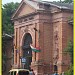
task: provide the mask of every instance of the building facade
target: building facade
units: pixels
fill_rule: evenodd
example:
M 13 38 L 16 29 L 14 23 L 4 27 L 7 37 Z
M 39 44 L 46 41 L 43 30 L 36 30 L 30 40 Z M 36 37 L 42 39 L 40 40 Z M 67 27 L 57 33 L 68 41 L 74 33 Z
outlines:
M 73 4 L 64 4 L 64 5 L 60 3 L 47 2 L 35 0 L 22 0 L 19 6 L 15 12 L 12 17 L 12 19 L 14 23 L 14 55 L 14 64 L 13 68 L 25 68 L 29 69 L 32 68 L 37 75 L 51 74 L 55 71 L 58 71 L 56 72 L 60 73 L 64 71 L 68 70 L 70 63 L 71 63 L 69 54 L 68 53 L 64 53 L 64 49 L 65 49 L 67 45 L 68 39 L 73 40 L 73 25 L 70 25 L 68 22 L 69 19 L 73 17 Z M 40 52 L 32 51 L 31 45 L 35 47 L 39 47 L 40 48 Z M 22 62 L 22 58 L 25 58 L 25 63 Z
M 11 69 L 14 62 L 14 58 L 13 60 L 14 57 L 14 53 L 13 55 L 14 50 L 13 43 L 13 36 L 9 35 L 5 33 L 2 35 L 2 74 L 4 75 L 8 75 L 9 70 Z

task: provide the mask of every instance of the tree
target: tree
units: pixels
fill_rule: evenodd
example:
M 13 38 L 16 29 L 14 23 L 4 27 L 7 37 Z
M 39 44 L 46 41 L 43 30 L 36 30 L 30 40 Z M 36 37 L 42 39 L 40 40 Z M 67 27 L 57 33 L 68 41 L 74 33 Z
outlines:
M 73 65 L 71 63 L 69 70 L 66 71 L 64 75 L 73 75 Z
M 14 28 L 13 24 L 11 20 L 11 17 L 14 12 L 18 6 L 19 4 L 20 3 L 15 3 L 11 2 L 11 3 L 4 4 L 2 7 L 2 28 L 3 32 L 9 34 L 13 34 L 14 30 Z
M 20 3 L 15 3 L 11 2 L 11 3 L 4 4 L 2 7 L 2 28 L 3 32 L 11 35 L 12 33 L 13 35 L 14 30 L 14 26 L 11 20 L 11 17 L 14 12 L 18 6 L 19 4 Z M 6 69 L 6 62 L 8 59 L 6 55 L 6 44 L 8 43 L 5 43 L 9 41 L 5 41 L 2 37 L 2 59 L 3 57 L 2 64 L 2 71 L 4 72 Z
M 71 62 L 73 65 L 73 44 L 71 40 L 69 40 L 66 48 L 65 49 L 66 52 L 68 52 L 71 58 Z
M 65 47 L 65 52 L 68 52 L 71 58 L 71 63 L 68 71 L 65 72 L 65 75 L 73 75 L 73 42 L 70 40 L 68 40 L 68 43 L 66 49 Z
M 72 3 L 74 1 L 72 0 L 65 0 L 62 2 L 67 3 Z

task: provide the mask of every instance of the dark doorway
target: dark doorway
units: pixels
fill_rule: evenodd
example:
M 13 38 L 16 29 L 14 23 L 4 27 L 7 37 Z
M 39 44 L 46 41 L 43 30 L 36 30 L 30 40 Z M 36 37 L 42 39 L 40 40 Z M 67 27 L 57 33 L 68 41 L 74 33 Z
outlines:
M 57 65 L 54 65 L 54 72 L 57 72 Z
M 32 38 L 30 34 L 28 33 L 26 33 L 24 37 L 23 46 L 23 57 L 26 58 L 26 62 L 24 66 L 25 69 L 30 69 L 30 67 L 32 60 L 32 51 L 30 45 L 31 43 L 32 45 Z

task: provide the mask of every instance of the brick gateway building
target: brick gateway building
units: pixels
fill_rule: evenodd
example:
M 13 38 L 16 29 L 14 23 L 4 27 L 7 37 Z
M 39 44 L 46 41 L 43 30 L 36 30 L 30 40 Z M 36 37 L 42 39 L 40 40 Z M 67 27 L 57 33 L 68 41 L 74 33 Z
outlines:
M 32 68 L 37 75 L 52 74 L 55 70 L 59 72 L 57 73 L 60 73 L 67 70 L 68 69 L 71 62 L 70 61 L 70 57 L 68 53 L 63 53 L 63 52 L 67 45 L 68 39 L 72 40 L 73 38 L 73 25 L 70 25 L 67 21 L 73 17 L 73 4 L 67 4 L 57 3 L 49 2 L 34 0 L 22 0 L 19 6 L 15 12 L 12 17 L 12 19 L 14 23 L 14 36 L 15 34 L 14 41 L 14 63 L 13 68 L 25 68 L 30 69 L 30 67 Z M 35 47 L 39 47 L 40 48 L 40 52 L 32 51 L 30 44 L 31 45 Z M 23 58 L 27 59 L 26 60 L 26 62 L 24 65 L 21 60 Z

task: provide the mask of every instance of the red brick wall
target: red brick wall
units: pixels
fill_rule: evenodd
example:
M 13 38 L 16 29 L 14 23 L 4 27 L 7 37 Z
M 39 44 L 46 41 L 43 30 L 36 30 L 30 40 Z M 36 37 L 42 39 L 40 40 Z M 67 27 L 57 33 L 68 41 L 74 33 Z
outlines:
M 62 53 L 67 44 L 68 37 L 72 38 L 71 39 L 73 38 L 69 36 L 73 36 L 72 29 L 70 25 L 68 25 L 68 21 L 67 20 L 68 16 L 70 16 L 72 15 L 67 12 L 62 12 L 58 10 L 60 9 L 56 8 L 53 7 L 53 9 L 51 8 L 52 11 L 51 12 L 49 11 L 40 11 L 42 12 L 37 14 L 34 16 L 33 14 L 34 19 L 30 21 L 29 20 L 26 22 L 19 23 L 18 20 L 14 21 L 15 23 L 14 22 L 15 37 L 14 41 L 15 45 L 17 44 L 16 48 L 18 49 L 19 53 L 17 53 L 17 57 L 14 56 L 14 64 L 20 65 L 21 67 L 20 56 L 24 55 L 23 54 L 22 48 L 24 35 L 27 33 L 30 33 L 32 37 L 33 42 L 32 44 L 34 47 L 36 43 L 36 47 L 39 46 L 40 46 L 41 50 L 41 52 L 37 53 L 36 54 L 36 62 L 35 59 L 35 54 L 36 53 L 32 52 L 32 67 L 37 73 L 40 72 L 38 73 L 42 73 L 44 74 L 53 72 L 53 69 L 53 67 L 50 67 L 54 65 L 55 60 L 54 59 L 53 57 L 55 52 L 56 48 L 54 37 L 56 29 L 58 32 L 58 41 L 57 39 L 58 45 L 58 54 L 57 52 L 58 56 L 57 61 L 58 71 L 60 74 L 63 70 L 64 72 L 63 68 L 65 68 L 65 70 L 67 69 L 66 66 L 62 66 L 62 62 L 69 56 L 67 55 L 64 56 L 66 57 L 65 59 L 63 54 L 64 53 Z M 34 28 L 36 28 L 39 32 L 40 30 L 40 33 L 36 32 L 36 36 L 35 37 L 35 33 Z M 38 65 L 36 65 L 35 66 L 34 61 L 35 63 L 39 61 Z M 25 30 L 28 25 L 28 31 L 25 31 Z M 40 67 L 39 63 L 42 63 Z M 24 10 L 27 8 L 25 8 L 22 13 L 24 13 Z M 23 18 L 22 18 L 19 20 L 24 19 L 24 16 Z M 31 17 L 29 16 L 27 17 L 25 17 L 26 18 Z M 17 63 L 15 62 L 16 60 L 17 58 Z M 16 36 L 16 32 L 17 30 L 17 34 Z M 69 59 L 70 58 L 66 59 L 69 60 Z M 34 38 L 36 37 L 36 39 Z M 17 37 L 17 41 L 16 39 Z M 51 70 L 50 68 L 51 68 L 52 68 Z M 15 53 L 14 54 L 15 56 Z
M 62 29 L 62 50 L 63 52 L 66 47 L 70 39 L 71 40 L 73 41 L 73 26 L 69 24 L 68 25 L 68 21 L 69 17 L 72 17 L 72 14 L 70 13 L 65 13 L 64 11 L 63 15 L 64 19 L 63 18 Z M 68 53 L 66 54 L 62 54 L 62 61 L 66 67 L 65 66 L 65 70 L 63 65 L 62 70 L 62 71 L 66 71 L 68 69 L 71 62 L 70 59 L 71 59 L 69 54 Z

